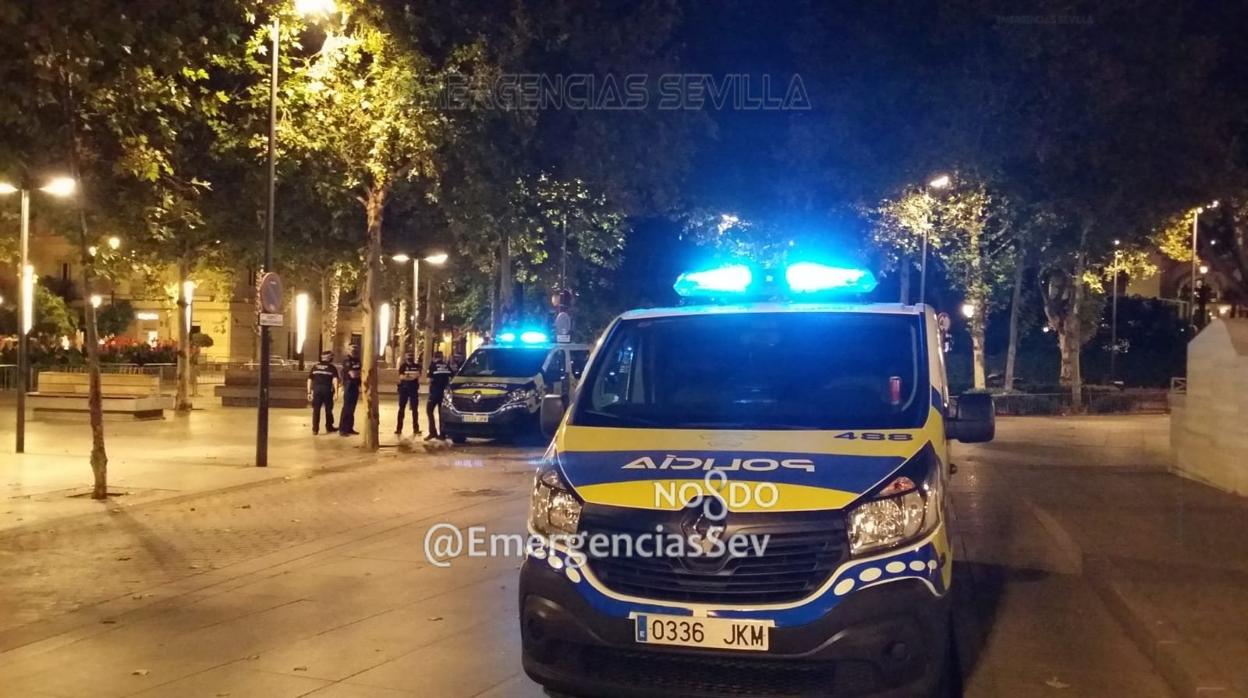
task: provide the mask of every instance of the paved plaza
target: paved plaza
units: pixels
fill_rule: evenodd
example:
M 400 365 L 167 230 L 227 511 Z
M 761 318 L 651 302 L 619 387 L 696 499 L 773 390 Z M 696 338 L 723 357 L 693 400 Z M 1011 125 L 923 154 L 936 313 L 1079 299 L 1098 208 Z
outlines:
M 65 495 L 88 484 L 86 423 L 31 421 L 28 455 L 15 458 L 7 431 L 0 475 L 7 489 L 0 532 L 0 695 L 41 698 L 87 696 L 541 696 L 520 669 L 516 604 L 518 556 L 457 557 L 444 567 L 424 554 L 425 535 L 437 524 L 522 533 L 534 460 L 541 450 L 479 443 L 456 447 L 403 441 L 374 455 L 360 453 L 353 439 L 311 434 L 303 412 L 275 411 L 271 468 L 249 467 L 255 411 L 212 407 L 160 422 L 108 424 L 116 489 L 133 492 L 105 504 Z M 1003 419 L 996 444 L 957 448 L 954 496 L 956 634 L 966 696 L 1169 696 L 1183 690 L 1185 676 L 1224 697 L 1248 688 L 1247 662 L 1210 664 L 1215 643 L 1248 658 L 1244 615 L 1248 568 L 1244 537 L 1248 504 L 1166 473 L 1166 416 Z M 1154 612 L 1183 654 L 1180 674 L 1129 622 Z

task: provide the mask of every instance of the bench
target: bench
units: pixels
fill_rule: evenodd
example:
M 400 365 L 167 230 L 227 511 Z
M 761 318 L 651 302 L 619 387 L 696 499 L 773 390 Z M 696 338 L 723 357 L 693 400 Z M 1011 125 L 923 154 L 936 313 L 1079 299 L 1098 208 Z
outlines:
M 165 410 L 174 408 L 174 398 L 160 395 L 160 376 L 137 374 L 120 374 L 104 373 L 100 375 L 102 411 L 107 415 L 129 416 L 135 419 L 163 419 Z M 45 371 L 38 374 L 39 391 L 27 395 L 27 403 L 37 413 L 89 413 L 89 373 Z
M 270 372 L 269 406 L 275 408 L 308 408 L 306 383 L 312 363 L 306 363 L 304 372 L 291 368 L 273 367 Z M 255 407 L 258 402 L 258 370 L 254 368 L 226 370 L 223 384 L 214 387 L 214 395 L 220 399 L 223 407 Z M 378 392 L 382 399 L 393 400 L 397 393 L 398 369 L 380 368 L 378 375 Z M 336 407 L 341 404 L 341 397 L 336 402 Z
M 271 366 L 269 386 L 269 407 L 274 408 L 304 408 L 308 407 L 306 383 L 308 372 Z M 257 368 L 228 369 L 225 373 L 223 384 L 214 387 L 214 393 L 224 407 L 255 407 L 258 403 L 258 394 L 259 372 Z

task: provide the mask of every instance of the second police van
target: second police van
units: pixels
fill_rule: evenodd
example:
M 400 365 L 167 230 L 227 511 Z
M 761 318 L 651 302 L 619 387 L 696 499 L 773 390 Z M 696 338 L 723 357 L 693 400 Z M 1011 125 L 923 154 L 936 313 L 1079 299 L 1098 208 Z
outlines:
M 546 394 L 570 395 L 585 366 L 589 351 L 587 345 L 563 342 L 551 343 L 546 334 L 535 330 L 500 332 L 496 341 L 478 348 L 467 359 L 450 383 L 440 406 L 441 429 L 457 444 L 469 438 L 511 439 L 538 434 L 540 401 Z
M 747 302 L 630 311 L 617 318 L 604 334 L 566 411 L 556 398 L 543 403 L 543 422 L 555 433 L 534 486 L 528 523 L 535 540 L 521 571 L 519 607 L 525 671 L 551 691 L 583 696 L 846 695 L 938 695 L 949 678 L 951 557 L 945 496 L 951 471 L 948 440 L 988 441 L 995 431 L 991 397 L 974 393 L 951 401 L 946 379 L 939 317 L 926 305 L 845 304 L 845 297 L 875 288 L 874 276 L 863 270 L 800 262 L 776 271 L 736 265 L 681 275 L 676 288 L 684 297 L 744 298 Z

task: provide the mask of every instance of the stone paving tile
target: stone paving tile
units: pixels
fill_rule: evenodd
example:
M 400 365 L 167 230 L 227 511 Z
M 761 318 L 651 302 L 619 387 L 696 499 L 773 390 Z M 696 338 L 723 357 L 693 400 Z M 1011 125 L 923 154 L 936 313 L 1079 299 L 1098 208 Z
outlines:
M 548 695 L 525 674 L 521 672 L 504 681 L 478 694 L 475 698 L 544 698 Z
M 309 698 L 409 698 L 417 696 L 425 696 L 429 694 L 418 691 L 405 691 L 369 686 L 363 686 L 346 682 L 338 682 L 307 694 Z
M 255 669 L 236 662 L 218 667 L 148 689 L 131 695 L 144 698 L 163 696 L 176 696 L 183 698 L 297 698 L 327 686 L 329 682 L 312 678 L 277 674 Z
M 352 683 L 391 688 L 410 688 L 418 685 L 431 696 L 471 696 L 489 689 L 514 675 L 518 666 L 516 650 L 519 646 L 519 630 L 513 623 L 501 623 L 495 622 L 432 644 L 385 663 L 375 668 L 352 677 Z M 437 671 L 429 671 L 429 667 L 437 667 Z

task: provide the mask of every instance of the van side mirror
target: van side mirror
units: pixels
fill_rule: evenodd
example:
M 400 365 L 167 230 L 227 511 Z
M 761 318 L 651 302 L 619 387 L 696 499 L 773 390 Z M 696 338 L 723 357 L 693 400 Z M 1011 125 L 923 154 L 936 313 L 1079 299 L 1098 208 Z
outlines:
M 985 393 L 966 393 L 957 398 L 955 407 L 946 423 L 946 434 L 949 439 L 967 443 L 982 443 L 992 441 L 995 436 L 995 408 L 992 396 Z
M 557 430 L 563 418 L 565 407 L 563 396 L 559 394 L 549 394 L 542 397 L 540 409 L 540 425 L 543 436 L 552 437 Z

